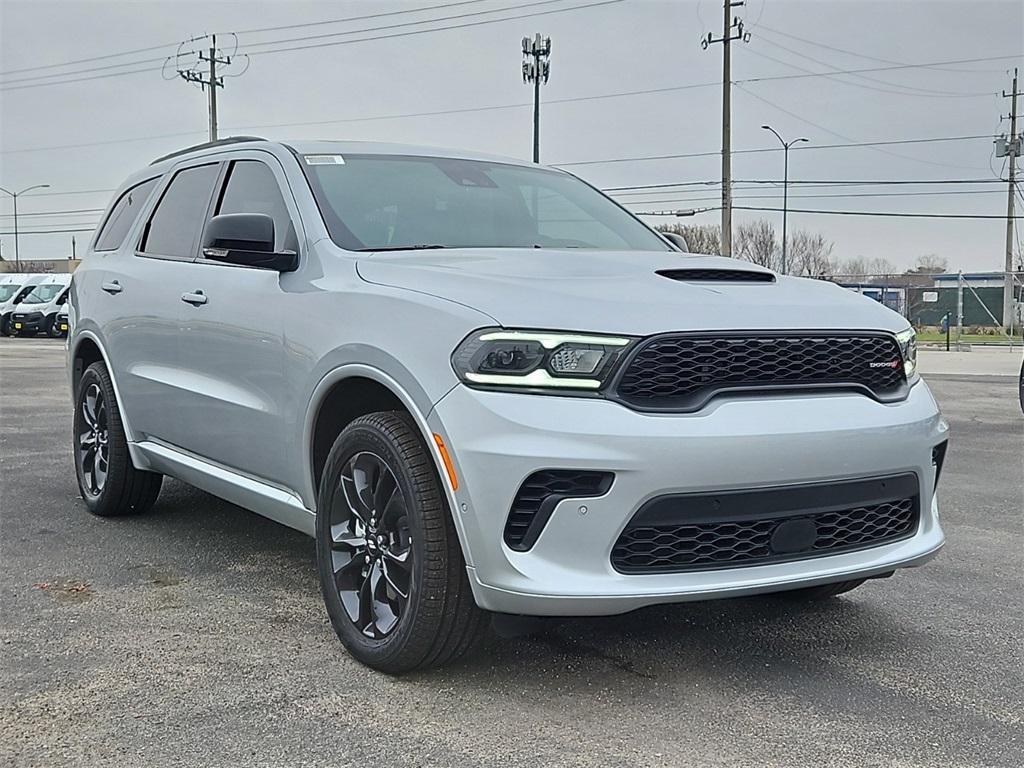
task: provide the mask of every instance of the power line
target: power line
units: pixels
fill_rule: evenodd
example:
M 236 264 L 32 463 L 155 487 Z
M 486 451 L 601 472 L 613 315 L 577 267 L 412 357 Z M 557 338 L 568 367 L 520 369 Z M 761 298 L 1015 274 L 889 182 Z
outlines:
M 868 147 L 895 145 L 985 139 L 991 140 L 997 137 L 990 135 L 975 135 L 973 136 L 938 137 L 919 139 L 887 140 L 883 141 L 863 142 L 852 141 L 842 144 L 820 145 L 809 145 L 805 147 L 794 147 L 794 151 L 802 151 L 843 148 Z M 720 155 L 720 151 L 708 151 L 706 152 L 629 157 L 570 162 L 566 163 L 557 163 L 558 166 L 571 166 L 660 160 L 694 158 Z M 781 151 L 780 146 L 739 150 L 733 150 L 732 154 L 743 154 Z
M 897 179 L 879 180 L 802 180 L 798 181 L 790 180 L 789 184 L 800 185 L 843 186 L 915 185 L 936 184 L 946 185 L 959 184 L 976 184 L 1003 183 L 1006 179 L 992 178 L 981 179 L 936 179 L 914 180 Z M 603 191 L 612 191 L 642 189 L 661 189 L 680 186 L 711 186 L 720 184 L 720 180 L 706 180 L 700 181 L 671 182 L 652 184 L 605 187 Z M 735 181 L 736 184 L 765 184 L 776 185 L 781 184 L 782 180 L 770 179 L 748 179 Z
M 106 209 L 100 208 L 91 208 L 89 209 L 74 209 L 32 212 L 19 212 L 19 217 L 52 216 L 75 215 L 86 213 L 100 213 Z M 0 217 L 9 218 L 13 218 L 13 214 L 0 214 Z
M 0 76 L 5 76 L 18 73 L 63 67 L 78 64 L 111 59 L 123 56 L 170 48 L 174 47 L 177 42 L 162 45 L 158 45 L 124 51 L 62 62 L 8 70 L 0 72 Z
M 396 15 L 420 13 L 438 9 L 486 2 L 490 0 L 461 0 L 457 2 L 445 3 L 411 9 L 406 9 L 335 19 L 320 20 L 306 23 L 259 28 L 239 31 L 238 34 L 251 34 L 312 26 L 323 26 L 329 24 L 349 22 Z M 65 67 L 77 64 L 88 63 L 157 50 L 173 48 L 178 45 L 178 41 L 150 46 L 60 62 L 8 70 L 0 72 L 0 76 L 25 72 Z
M 867 60 L 898 66 L 905 66 L 906 62 L 877 57 L 839 47 L 832 44 L 825 44 L 766 26 L 758 23 L 757 28 L 768 33 L 781 36 L 823 49 Z M 993 73 L 1001 70 L 987 70 L 953 69 L 934 67 L 939 71 L 972 73 L 979 74 L 987 72 Z
M 989 57 L 979 57 L 967 59 L 945 60 L 879 67 L 839 70 L 827 74 L 831 75 L 838 74 L 856 74 L 892 71 L 917 68 L 931 68 L 937 65 L 950 64 L 972 63 L 1020 59 L 1024 54 L 1019 54 Z M 810 77 L 822 77 L 822 73 L 809 72 L 804 74 L 766 76 L 736 80 L 732 80 L 733 84 L 748 84 L 752 83 L 794 79 L 804 79 Z
M 147 67 L 145 68 L 90 76 L 72 79 L 20 85 L 16 85 L 8 87 L 0 83 L 0 92 L 14 91 L 23 89 L 44 87 L 52 85 L 61 85 L 74 83 L 88 81 L 145 73 L 151 73 L 159 71 L 159 69 Z
M 345 31 L 325 33 L 251 43 L 246 47 L 250 50 L 256 47 L 277 45 L 294 42 L 299 42 L 311 40 L 319 40 L 348 35 L 389 30 L 432 23 L 468 18 L 472 18 L 484 15 L 514 11 L 532 7 L 551 5 L 557 3 L 564 2 L 564 0 L 534 0 L 530 2 L 511 6 L 436 17 L 428 19 L 418 20 Z
M 313 26 L 320 27 L 328 24 L 343 23 L 399 15 L 419 13 L 437 9 L 476 4 L 490 0 L 462 0 L 458 2 L 444 3 L 431 6 L 420 7 L 413 9 L 406 9 L 334 19 L 323 20 L 293 24 L 250 29 L 237 31 L 238 35 L 249 34 L 257 34 L 270 31 L 280 31 L 290 29 L 304 28 Z
M 598 1 L 566 7 L 509 16 L 497 19 L 488 19 L 421 30 L 414 30 L 354 39 L 275 48 L 254 52 L 260 54 L 265 54 L 353 44 L 363 42 L 385 39 L 390 39 L 453 29 L 459 29 L 484 25 L 525 18 L 529 18 L 620 3 L 624 0 L 598 0 Z M 269 41 L 265 44 L 276 44 L 282 41 Z
M 758 95 L 749 89 L 736 83 L 737 87 L 746 94 L 778 111 L 845 141 L 854 142 L 854 139 L 814 122 L 780 106 L 773 102 Z M 939 167 L 974 170 L 980 170 L 972 167 L 937 162 L 898 153 L 879 147 L 872 147 L 874 151 L 894 157 Z
M 493 111 L 531 107 L 532 101 L 506 104 L 458 108 L 408 113 L 400 113 L 352 118 L 352 117 L 314 121 L 237 125 L 235 129 L 265 129 L 314 126 L 365 122 Z M 559 104 L 583 102 L 680 91 L 703 87 L 718 86 L 717 82 L 702 83 L 625 91 L 574 97 L 566 97 L 546 100 L 544 104 Z M 0 154 L 6 154 L 79 148 L 86 147 L 198 135 L 202 131 L 189 131 L 165 134 L 102 140 L 102 141 L 0 150 Z
M 256 52 L 260 54 L 267 54 L 340 45 L 345 45 L 464 28 L 585 9 L 624 2 L 622 0 L 596 0 L 598 1 L 553 9 L 512 15 L 494 19 L 487 19 L 426 29 L 420 29 L 352 39 L 268 49 Z M 51 80 L 46 82 L 6 86 L 0 83 L 0 91 L 11 91 L 34 87 L 41 87 L 137 74 L 154 71 L 151 67 L 79 78 L 62 80 Z M 283 41 L 266 41 L 253 46 L 276 45 Z M 520 5 L 510 8 L 505 8 L 492 12 L 502 12 L 524 7 Z M 423 24 L 432 23 L 433 20 L 427 19 L 415 23 Z M 342 34 L 355 34 L 365 30 L 353 30 Z M 68 75 L 80 74 L 75 72 L 61 73 Z M 543 0 L 543 2 L 554 2 L 559 0 Z
M 790 209 L 790 212 L 806 214 L 838 215 L 843 216 L 866 216 L 904 218 L 958 219 L 994 219 L 1005 220 L 1005 216 L 1001 215 L 981 214 L 951 214 L 896 212 L 882 212 L 843 210 L 797 209 Z M 741 210 L 774 212 L 781 213 L 782 209 L 778 208 L 746 206 L 734 206 Z M 1019 216 L 1015 218 L 1023 218 Z
M 6 86 L 19 84 L 34 81 L 68 77 L 74 75 L 85 74 L 116 69 L 124 67 L 155 63 L 164 61 L 166 57 L 159 57 L 157 58 L 145 59 L 82 69 L 71 72 L 64 72 L 45 75 L 38 75 L 7 80 L 0 81 L 0 86 Z M 44 86 L 48 83 L 37 83 Z
M 903 192 L 857 193 L 798 194 L 788 196 L 792 199 L 865 198 L 907 197 L 989 194 L 1003 194 L 1003 190 L 970 190 L 962 191 Z M 627 204 L 658 204 L 700 202 L 718 198 L 680 198 L 676 197 L 667 199 L 634 199 L 622 200 L 622 194 L 653 194 L 651 193 L 620 193 L 613 196 L 620 202 Z M 762 199 L 773 200 L 782 200 L 784 195 L 760 195 L 736 194 L 736 198 L 748 200 Z
M 876 85 L 866 85 L 832 76 L 842 74 L 841 70 L 833 65 L 766 39 L 765 42 L 785 52 L 808 60 L 819 65 L 834 70 L 833 72 L 817 73 L 786 61 L 769 56 L 761 52 L 753 51 L 757 55 L 783 65 L 805 73 L 818 74 L 844 84 L 878 92 L 893 93 L 899 95 L 917 96 L 937 98 L 956 97 L 973 98 L 990 96 L 995 92 L 968 92 L 944 91 L 908 86 L 879 79 L 860 74 L 852 74 L 851 76 L 887 87 L 881 88 Z

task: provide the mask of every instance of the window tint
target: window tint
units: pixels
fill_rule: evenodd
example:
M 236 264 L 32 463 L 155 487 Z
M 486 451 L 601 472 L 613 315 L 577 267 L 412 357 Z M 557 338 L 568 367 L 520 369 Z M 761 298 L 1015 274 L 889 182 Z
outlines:
M 271 169 L 260 161 L 241 160 L 233 163 L 216 214 L 247 213 L 262 213 L 270 216 L 274 219 L 275 233 L 275 251 L 296 250 L 294 229 L 277 181 Z
M 370 250 L 431 246 L 453 248 L 480 247 L 667 251 L 670 247 L 655 232 L 590 186 L 568 174 L 537 167 L 450 158 L 403 156 L 348 155 L 333 162 L 309 161 L 302 163 L 334 241 L 344 248 Z
M 116 250 L 120 247 L 136 219 L 140 211 L 159 180 L 159 177 L 141 183 L 126 191 L 116 203 L 103 226 L 96 243 L 95 250 L 100 251 Z
M 159 203 L 148 225 L 142 248 L 143 252 L 156 255 L 178 257 L 188 257 L 194 255 L 195 238 L 203 224 L 211 192 L 218 173 L 218 165 L 212 164 L 182 170 L 175 175 Z

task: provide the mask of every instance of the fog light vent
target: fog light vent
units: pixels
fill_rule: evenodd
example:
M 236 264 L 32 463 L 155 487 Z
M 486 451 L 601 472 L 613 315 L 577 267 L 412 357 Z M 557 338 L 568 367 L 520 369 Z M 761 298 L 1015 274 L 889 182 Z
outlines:
M 519 551 L 527 551 L 534 545 L 558 503 L 567 498 L 583 498 L 599 496 L 607 492 L 613 482 L 614 474 L 607 472 L 576 470 L 541 470 L 530 475 L 521 485 L 513 501 L 505 526 L 504 539 L 509 548 Z

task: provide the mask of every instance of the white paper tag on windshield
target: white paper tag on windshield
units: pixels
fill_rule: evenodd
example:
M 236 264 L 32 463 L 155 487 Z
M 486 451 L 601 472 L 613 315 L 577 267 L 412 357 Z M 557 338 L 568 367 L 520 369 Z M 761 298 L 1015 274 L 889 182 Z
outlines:
M 345 163 L 343 156 L 335 154 L 308 154 L 304 156 L 305 162 L 310 165 L 344 165 Z

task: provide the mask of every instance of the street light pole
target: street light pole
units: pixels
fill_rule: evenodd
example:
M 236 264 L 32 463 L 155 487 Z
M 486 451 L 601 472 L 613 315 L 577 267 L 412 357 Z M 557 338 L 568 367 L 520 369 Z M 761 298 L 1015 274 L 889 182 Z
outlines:
M 13 202 L 14 231 L 15 245 L 15 270 L 20 272 L 20 257 L 18 227 L 18 219 L 17 200 L 18 196 L 34 189 L 44 188 L 48 188 L 50 184 L 41 184 L 28 187 L 16 193 L 0 187 L 0 191 L 12 196 Z
M 805 138 L 797 138 L 787 143 L 776 130 L 767 125 L 763 125 L 762 128 L 768 130 L 778 138 L 784 149 L 784 193 L 783 216 L 782 241 L 781 274 L 787 274 L 787 229 L 788 207 L 788 152 L 792 144 L 800 142 L 808 142 L 809 140 Z

